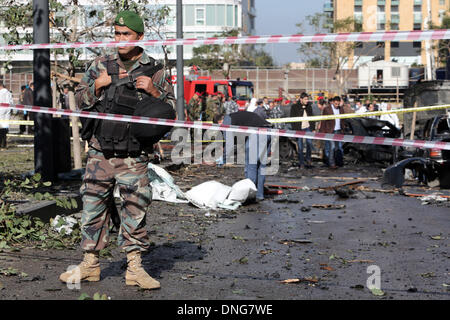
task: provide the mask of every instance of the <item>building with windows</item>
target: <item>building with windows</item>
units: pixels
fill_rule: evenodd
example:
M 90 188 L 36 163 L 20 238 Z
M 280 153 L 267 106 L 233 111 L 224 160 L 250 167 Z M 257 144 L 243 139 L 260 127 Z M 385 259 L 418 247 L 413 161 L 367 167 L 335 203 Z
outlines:
M 440 25 L 443 17 L 450 8 L 450 0 L 327 0 L 324 6 L 324 12 L 329 14 L 330 21 L 334 21 L 352 17 L 361 24 L 363 31 L 368 32 L 392 30 L 408 31 L 413 30 L 426 30 L 429 25 L 427 21 L 430 12 L 432 25 Z M 371 60 L 375 57 L 383 58 L 387 61 L 395 61 L 409 65 L 415 64 L 420 65 L 426 65 L 425 41 L 407 41 L 393 42 L 387 41 L 378 43 L 372 42 L 359 43 L 355 49 L 353 56 L 349 59 L 347 67 L 352 68 Z M 437 55 L 436 50 L 432 54 Z
M 256 17 L 255 0 L 183 0 L 183 24 L 184 38 L 206 38 L 216 36 L 223 32 L 235 29 L 239 29 L 239 36 L 245 36 L 255 34 L 255 19 Z M 165 32 L 167 38 L 176 38 L 176 0 L 158 0 L 158 5 L 167 5 L 170 9 L 170 14 Z M 192 46 L 184 46 L 184 58 L 189 60 L 192 56 Z M 170 48 L 171 54 L 168 58 L 175 59 L 175 48 Z M 158 54 L 158 48 L 153 48 L 154 53 Z

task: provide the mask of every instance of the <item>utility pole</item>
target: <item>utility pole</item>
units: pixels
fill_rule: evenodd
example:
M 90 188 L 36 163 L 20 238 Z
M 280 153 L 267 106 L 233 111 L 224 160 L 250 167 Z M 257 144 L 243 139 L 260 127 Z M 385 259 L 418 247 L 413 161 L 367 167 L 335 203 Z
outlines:
M 184 72 L 183 49 L 183 45 L 178 45 L 176 50 L 177 54 L 177 60 L 176 64 L 177 72 L 177 106 L 176 108 L 178 116 L 178 120 L 185 120 L 184 109 Z M 176 14 L 177 30 L 176 35 L 178 39 L 183 38 L 183 19 L 182 0 L 177 0 L 176 5 Z
M 426 70 L 426 80 L 430 81 L 435 79 L 434 73 L 433 70 L 433 55 L 431 51 L 431 40 L 425 40 L 425 44 L 426 62 L 427 65 Z M 431 4 L 431 0 L 427 0 L 427 17 L 425 20 L 424 26 L 424 30 L 429 30 L 432 21 Z
M 54 181 L 56 177 L 54 164 L 52 136 L 52 115 L 43 113 L 35 113 L 34 159 L 35 165 L 35 172 L 41 174 L 43 181 Z M 50 49 L 37 49 L 33 51 L 33 77 L 34 89 L 33 93 L 35 106 L 50 107 L 52 103 L 50 80 Z M 33 40 L 34 44 L 49 43 L 49 5 L 48 0 L 33 0 Z

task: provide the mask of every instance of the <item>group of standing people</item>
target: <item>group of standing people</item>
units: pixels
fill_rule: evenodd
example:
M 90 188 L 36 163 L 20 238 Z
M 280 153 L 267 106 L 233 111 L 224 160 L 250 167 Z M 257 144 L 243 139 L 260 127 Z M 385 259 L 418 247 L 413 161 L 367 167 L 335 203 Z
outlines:
M 392 105 L 389 103 L 383 102 L 379 104 L 375 101 L 366 100 L 364 106 L 359 100 L 355 102 L 354 111 L 358 114 L 362 114 L 368 112 L 384 111 L 388 111 L 392 110 Z M 384 114 L 380 116 L 372 115 L 368 116 L 368 118 L 377 119 L 390 122 L 393 125 L 398 129 L 400 129 L 400 123 L 397 114 L 392 113 L 390 114 Z
M 7 135 L 9 131 L 9 122 L 11 118 L 11 109 L 7 108 L 0 108 L 0 149 L 7 149 Z M 22 104 L 29 105 L 33 105 L 33 83 L 31 82 L 29 86 L 22 86 L 19 101 Z M 0 81 L 0 103 L 12 104 L 14 103 L 12 93 L 5 86 L 3 81 Z M 20 114 L 21 120 L 25 120 L 32 119 L 26 111 L 25 111 Z M 25 125 L 20 125 L 19 129 L 21 134 L 25 132 Z M 33 132 L 32 131 L 32 127 L 28 126 L 29 133 Z
M 210 93 L 206 93 L 195 92 L 193 96 L 190 100 L 185 109 L 185 117 L 191 121 L 214 121 L 214 117 L 218 115 L 227 115 L 239 111 L 239 107 L 237 103 L 235 98 L 231 96 L 226 96 L 221 92 Z
M 296 102 L 291 106 L 290 117 L 311 117 L 319 114 L 322 115 L 338 115 L 352 112 L 353 111 L 345 106 L 344 101 L 341 97 L 337 96 L 331 99 L 328 104 L 324 99 L 319 99 L 317 105 L 318 111 L 314 112 L 313 104 L 309 100 L 308 94 L 304 92 Z M 319 122 L 305 120 L 298 122 L 293 122 L 291 125 L 292 129 L 298 131 L 312 132 L 317 131 L 321 133 L 334 134 L 340 134 L 343 132 L 345 121 L 338 119 L 332 119 L 330 120 L 323 120 Z M 334 169 L 344 165 L 343 158 L 343 147 L 342 142 L 336 141 L 330 141 L 326 140 L 324 143 L 323 154 L 323 158 L 324 166 Z M 311 157 L 313 149 L 313 144 L 311 139 L 303 138 L 297 138 L 298 156 L 298 160 L 297 167 L 309 169 L 313 167 Z M 305 155 L 302 153 L 306 144 L 306 151 Z
M 0 148 L 4 150 L 7 146 L 7 134 L 9 131 L 10 126 L 8 121 L 11 120 L 11 109 L 5 108 L 0 108 Z M 27 85 L 22 85 L 19 100 L 19 104 L 31 106 L 34 105 L 34 83 L 31 82 Z M 11 92 L 5 88 L 4 82 L 0 80 L 0 103 L 4 103 L 13 104 L 13 97 Z M 61 108 L 65 109 L 69 109 L 68 91 L 68 87 L 65 86 L 60 96 L 59 101 Z M 25 111 L 18 111 L 17 115 L 20 120 L 29 121 L 33 121 L 35 118 L 35 113 Z M 34 134 L 34 125 L 29 125 L 19 124 L 19 134 Z

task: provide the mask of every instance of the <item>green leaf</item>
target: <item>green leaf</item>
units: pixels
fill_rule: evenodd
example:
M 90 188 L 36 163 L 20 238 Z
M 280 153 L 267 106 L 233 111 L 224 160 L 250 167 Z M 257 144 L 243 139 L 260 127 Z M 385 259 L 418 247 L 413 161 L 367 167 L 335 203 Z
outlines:
M 243 258 L 239 259 L 239 263 L 244 264 L 248 264 L 248 258 L 246 257 L 241 257 Z
M 46 182 L 44 182 L 43 185 L 47 187 L 48 187 L 52 185 L 52 182 L 48 181 Z
M 41 174 L 39 173 L 37 173 L 33 175 L 32 179 L 37 182 L 39 182 L 41 179 Z
M 378 296 L 383 296 L 386 294 L 380 289 L 376 288 L 372 288 L 371 291 L 373 295 Z
M 96 292 L 93 297 L 94 300 L 100 300 L 100 298 L 101 298 L 99 293 L 97 292 Z
M 82 293 L 79 297 L 78 300 L 91 300 L 90 296 L 86 293 Z
M 7 249 L 11 247 L 8 246 L 6 241 L 0 241 L 0 249 Z
M 78 206 L 77 201 L 73 198 L 71 198 L 72 209 L 73 208 L 78 208 Z

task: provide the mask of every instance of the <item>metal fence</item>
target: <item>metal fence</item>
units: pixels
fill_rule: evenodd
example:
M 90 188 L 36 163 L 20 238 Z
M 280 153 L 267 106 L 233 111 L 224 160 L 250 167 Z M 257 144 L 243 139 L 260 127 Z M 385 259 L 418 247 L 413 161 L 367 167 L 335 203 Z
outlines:
M 230 79 L 240 78 L 242 80 L 247 80 L 253 82 L 255 95 L 257 98 L 268 97 L 278 97 L 280 88 L 285 92 L 292 96 L 297 95 L 304 91 L 312 94 L 320 92 L 330 93 L 328 95 L 343 94 L 349 89 L 358 86 L 358 70 L 352 69 L 340 70 L 337 74 L 335 69 L 318 69 L 314 68 L 304 69 L 296 69 L 290 70 L 278 68 L 254 68 L 252 69 L 231 69 L 229 75 Z M 200 71 L 200 76 L 210 76 L 214 79 L 224 79 L 224 74 L 222 70 L 215 70 L 211 72 L 207 70 Z

